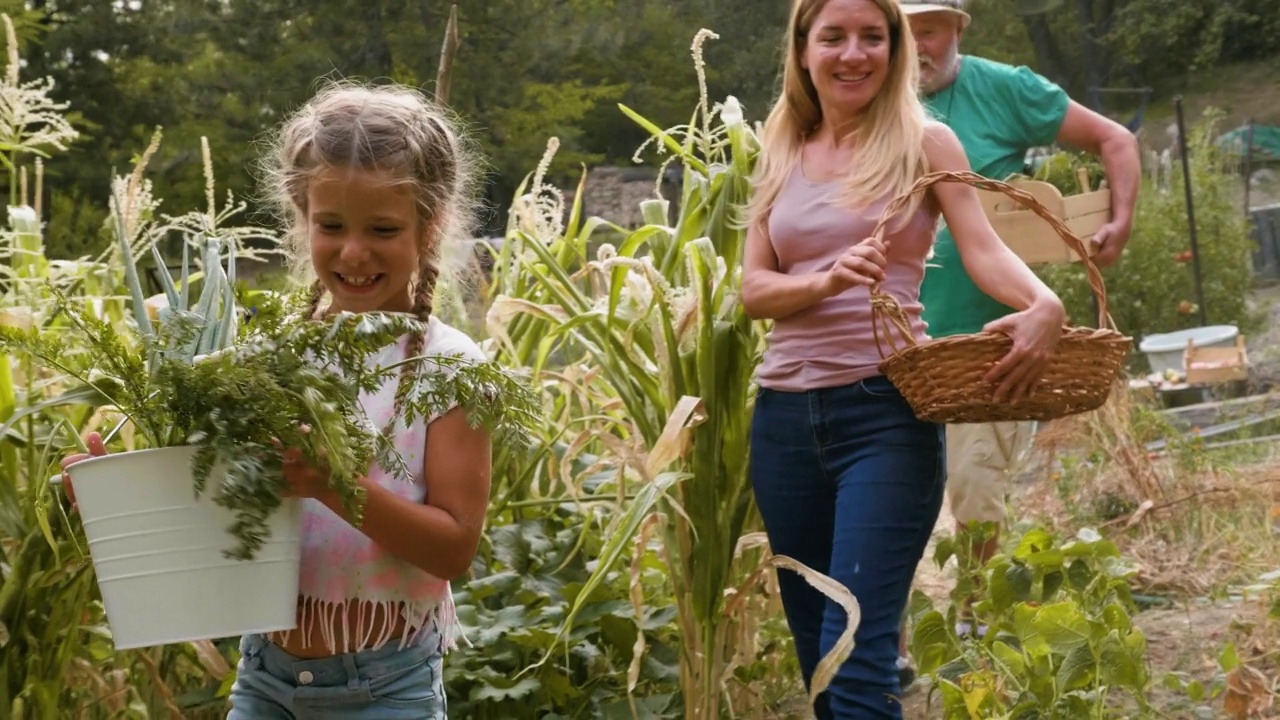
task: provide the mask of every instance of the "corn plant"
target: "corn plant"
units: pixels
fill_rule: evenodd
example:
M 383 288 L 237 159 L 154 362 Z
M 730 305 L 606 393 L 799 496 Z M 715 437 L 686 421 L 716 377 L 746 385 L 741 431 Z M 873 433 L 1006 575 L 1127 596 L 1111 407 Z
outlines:
M 575 451 L 615 457 L 618 508 L 609 521 L 597 568 L 578 596 L 585 600 L 640 537 L 637 554 L 649 552 L 648 537 L 662 538 L 656 547 L 666 563 L 683 643 L 680 666 L 686 718 L 715 718 L 721 715 L 731 656 L 728 646 L 734 623 L 726 615 L 726 593 L 740 578 L 733 563 L 739 538 L 755 523 L 746 467 L 753 370 L 763 343 L 763 327 L 749 320 L 738 299 L 744 235 L 742 212 L 749 196 L 749 177 L 758 145 L 733 97 L 714 108 L 707 102 L 700 47 L 710 33 L 702 31 L 692 46 L 703 97 L 687 125 L 664 131 L 625 105 L 622 111 L 652 134 L 652 142 L 684 171 L 674 223 L 668 201 L 660 198 L 643 203 L 644 226 L 629 230 L 599 218 L 582 219 L 579 192 L 567 212 L 560 194 L 542 183 L 556 141 L 515 204 L 510 228 L 497 257 L 488 329 L 503 359 L 535 370 L 546 386 L 587 385 L 606 398 L 565 418 Z M 617 240 L 590 248 L 598 232 Z M 565 626 L 570 627 L 583 602 L 577 602 Z

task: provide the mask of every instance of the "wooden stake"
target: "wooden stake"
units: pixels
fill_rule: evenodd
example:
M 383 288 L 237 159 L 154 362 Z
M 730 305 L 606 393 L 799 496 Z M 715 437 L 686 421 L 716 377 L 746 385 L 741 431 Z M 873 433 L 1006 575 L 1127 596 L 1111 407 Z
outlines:
M 447 104 L 449 100 L 451 77 L 459 41 L 457 26 L 457 4 L 452 4 L 443 41 L 436 83 L 436 96 L 439 101 Z

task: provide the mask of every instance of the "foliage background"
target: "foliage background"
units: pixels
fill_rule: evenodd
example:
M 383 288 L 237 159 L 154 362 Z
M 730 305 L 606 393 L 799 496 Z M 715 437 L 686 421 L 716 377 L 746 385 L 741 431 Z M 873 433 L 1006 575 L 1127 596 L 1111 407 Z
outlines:
M 0 0 L 0 9 L 17 19 L 27 77 L 53 76 L 56 99 L 70 100 L 83 137 L 77 150 L 49 162 L 45 208 L 57 209 L 49 226 L 51 255 L 74 256 L 101 242 L 97 229 L 106 213 L 100 199 L 113 168 L 126 168 L 158 124 L 166 128 L 166 143 L 151 168 L 172 207 L 197 207 L 202 191 L 197 138 L 208 136 L 221 186 L 243 197 L 253 191 L 254 139 L 310 94 L 318 76 L 398 80 L 431 89 L 450 3 L 446 0 L 153 0 L 111 3 L 95 0 Z M 776 0 L 685 0 L 675 3 L 646 0 L 469 0 L 457 4 L 461 41 L 450 101 L 474 126 L 491 161 L 486 234 L 501 234 L 513 189 L 538 160 L 549 135 L 562 141 L 548 178 L 572 186 L 581 163 L 626 164 L 646 133 L 615 110 L 617 101 L 640 109 L 661 128 L 683 122 L 696 97 L 693 69 L 683 51 L 697 27 L 712 28 L 723 38 L 706 51 L 709 96 L 737 95 L 749 117 L 762 118 L 773 97 L 787 3 Z M 1153 86 L 1158 100 L 1184 88 L 1190 73 L 1226 61 L 1267 59 L 1280 50 L 1280 16 L 1271 0 L 1169 3 L 1165 0 L 1083 0 L 1065 3 L 1047 16 L 1019 17 L 1008 0 L 971 0 L 972 23 L 963 50 L 1034 67 L 1085 100 L 1090 86 Z M 1133 97 L 1106 96 L 1105 107 L 1129 119 Z

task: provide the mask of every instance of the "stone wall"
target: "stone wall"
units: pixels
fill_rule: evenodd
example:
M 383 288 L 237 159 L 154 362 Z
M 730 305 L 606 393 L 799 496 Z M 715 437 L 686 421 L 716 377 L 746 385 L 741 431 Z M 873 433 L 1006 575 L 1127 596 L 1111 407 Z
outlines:
M 634 228 L 643 224 L 640 206 L 641 201 L 655 198 L 655 182 L 657 169 L 653 167 L 596 166 L 588 171 L 583 200 L 583 213 L 585 217 L 598 216 L 625 227 Z M 678 187 L 680 168 L 673 166 L 666 172 L 662 190 L 663 196 L 672 203 L 670 214 L 674 217 L 676 202 L 679 196 Z M 571 202 L 571 198 L 566 197 L 566 203 Z

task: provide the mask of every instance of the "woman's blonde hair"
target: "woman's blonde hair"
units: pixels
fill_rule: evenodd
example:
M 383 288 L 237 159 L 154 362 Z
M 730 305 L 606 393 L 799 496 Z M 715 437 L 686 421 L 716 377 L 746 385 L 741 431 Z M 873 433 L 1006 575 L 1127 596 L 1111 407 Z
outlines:
M 857 158 L 844 178 L 844 188 L 834 201 L 846 207 L 863 207 L 889 195 L 893 197 L 908 191 L 914 181 L 928 170 L 923 143 L 927 114 L 917 94 L 919 70 L 915 41 L 896 0 L 871 0 L 884 12 L 889 26 L 890 58 L 887 76 L 879 92 L 863 112 L 863 121 L 856 130 Z M 823 115 L 815 87 L 801 60 L 813 22 L 829 0 L 793 0 L 785 42 L 781 94 L 764 124 L 759 155 L 753 179 L 755 191 L 750 208 L 752 222 L 763 221 L 801 156 L 801 149 L 806 138 L 823 123 Z M 921 202 L 918 194 L 899 217 L 908 218 Z

